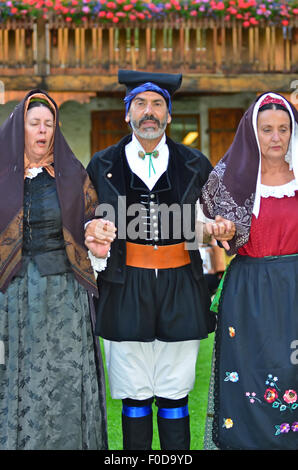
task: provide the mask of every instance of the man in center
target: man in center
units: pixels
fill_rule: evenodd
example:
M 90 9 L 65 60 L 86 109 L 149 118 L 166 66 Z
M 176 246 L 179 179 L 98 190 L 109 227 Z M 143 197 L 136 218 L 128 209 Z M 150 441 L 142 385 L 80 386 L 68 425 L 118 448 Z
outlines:
M 182 75 L 119 70 L 119 82 L 126 85 L 127 93 L 125 98 L 126 120 L 133 132 L 117 144 L 96 153 L 86 169 L 97 191 L 101 207 L 113 207 L 117 231 L 115 237 L 112 222 L 108 226 L 103 218 L 89 223 L 86 232 L 87 246 L 113 241 L 105 268 L 97 274 L 100 296 L 97 305 L 96 333 L 104 339 L 106 357 L 111 394 L 113 398 L 122 400 L 123 446 L 125 450 L 150 450 L 152 443 L 152 404 L 154 399 L 158 408 L 158 427 L 161 450 L 186 450 L 190 448 L 190 433 L 188 403 L 188 395 L 194 384 L 199 341 L 214 330 L 215 322 L 209 310 L 209 292 L 203 276 L 202 263 L 197 245 L 192 238 L 195 227 L 195 206 L 212 167 L 207 158 L 199 151 L 174 142 L 164 133 L 172 118 L 171 96 L 181 85 Z M 168 218 L 163 217 L 161 208 L 176 208 Z M 136 222 L 135 207 L 141 208 Z M 127 230 L 123 234 L 123 225 Z

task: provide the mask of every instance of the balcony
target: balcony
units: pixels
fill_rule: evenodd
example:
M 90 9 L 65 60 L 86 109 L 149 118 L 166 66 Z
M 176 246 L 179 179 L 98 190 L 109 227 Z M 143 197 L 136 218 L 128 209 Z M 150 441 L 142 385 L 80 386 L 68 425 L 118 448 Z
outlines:
M 273 26 L 265 23 L 245 29 L 241 23 L 207 19 L 185 20 L 170 19 L 142 24 L 105 25 L 89 21 L 82 26 L 76 26 L 53 18 L 46 21 L 42 19 L 35 20 L 11 21 L 0 25 L 0 78 L 4 83 L 7 90 L 24 90 L 39 86 L 52 90 L 112 92 L 120 90 L 117 80 L 117 69 L 121 68 L 169 72 L 182 72 L 184 76 L 182 91 L 193 92 L 207 92 L 248 91 L 261 91 L 268 88 L 281 90 L 297 77 L 298 65 L 298 19 L 292 19 L 287 27 Z

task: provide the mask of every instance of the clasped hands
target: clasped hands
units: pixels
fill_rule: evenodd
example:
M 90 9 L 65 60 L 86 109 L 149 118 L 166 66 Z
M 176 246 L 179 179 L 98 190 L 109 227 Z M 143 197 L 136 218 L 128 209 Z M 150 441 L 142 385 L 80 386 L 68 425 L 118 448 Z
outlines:
M 116 228 L 113 222 L 103 219 L 95 219 L 88 223 L 85 232 L 85 244 L 92 254 L 98 258 L 106 258 L 112 242 L 113 242 L 116 236 Z
M 94 219 L 87 225 L 85 233 L 85 244 L 94 256 L 101 258 L 106 258 L 112 242 L 113 242 L 116 236 L 116 228 L 113 222 L 103 219 Z M 218 241 L 220 241 L 225 249 L 229 250 L 229 246 L 228 241 L 234 237 L 236 230 L 234 223 L 220 216 L 216 216 L 214 222 L 209 222 L 204 225 L 204 236 L 214 237 Z
M 236 230 L 235 224 L 231 221 L 224 218 L 218 215 L 215 218 L 214 222 L 209 222 L 204 225 L 204 234 L 215 238 L 216 240 L 221 242 L 223 247 L 228 251 L 230 248 L 228 241 L 234 237 Z

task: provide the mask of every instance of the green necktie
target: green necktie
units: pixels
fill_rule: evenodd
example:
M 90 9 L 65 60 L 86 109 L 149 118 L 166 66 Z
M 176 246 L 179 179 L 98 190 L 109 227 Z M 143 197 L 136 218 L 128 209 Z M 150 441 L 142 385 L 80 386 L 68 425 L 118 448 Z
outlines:
M 155 150 L 156 151 L 150 152 L 146 152 L 140 151 L 139 150 L 138 155 L 141 159 L 145 159 L 146 156 L 149 156 L 149 179 L 151 176 L 151 168 L 153 171 L 155 175 L 156 173 L 153 163 L 152 157 L 155 158 L 156 158 L 159 156 L 159 152 Z

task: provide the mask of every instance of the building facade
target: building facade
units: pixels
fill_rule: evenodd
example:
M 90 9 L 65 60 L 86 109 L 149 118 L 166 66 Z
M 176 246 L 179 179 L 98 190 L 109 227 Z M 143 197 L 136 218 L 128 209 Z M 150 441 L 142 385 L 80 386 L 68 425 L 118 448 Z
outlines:
M 5 21 L 0 26 L 0 124 L 8 117 L 17 102 L 21 100 L 27 91 L 36 87 L 47 90 L 60 106 L 60 123 L 62 131 L 75 154 L 86 167 L 94 152 L 115 142 L 129 131 L 124 119 L 124 87 L 118 84 L 117 73 L 119 68 L 162 72 L 183 73 L 182 87 L 173 98 L 173 121 L 167 132 L 173 139 L 201 149 L 214 165 L 224 154 L 232 140 L 239 121 L 244 111 L 258 94 L 268 91 L 280 92 L 298 107 L 298 21 L 294 17 L 287 26 L 271 24 L 264 22 L 244 28 L 243 22 L 234 20 L 204 19 L 178 20 L 174 18 L 165 18 L 154 21 L 112 24 L 87 19 L 83 24 L 69 23 L 61 17 Z

